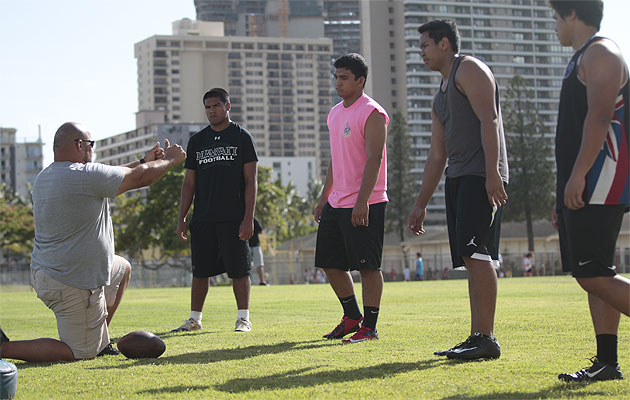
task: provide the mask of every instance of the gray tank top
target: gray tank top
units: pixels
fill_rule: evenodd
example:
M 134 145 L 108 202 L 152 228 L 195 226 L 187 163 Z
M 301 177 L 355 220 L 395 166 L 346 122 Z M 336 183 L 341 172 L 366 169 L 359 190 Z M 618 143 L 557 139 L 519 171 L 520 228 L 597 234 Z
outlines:
M 442 83 L 434 98 L 433 109 L 438 119 L 445 128 L 445 143 L 448 161 L 445 173 L 447 178 L 452 178 L 469 175 L 486 177 L 485 159 L 481 139 L 480 123 L 467 97 L 459 91 L 455 83 L 455 75 L 461 61 L 466 56 L 458 56 L 455 61 L 449 77 L 446 90 L 442 92 Z M 495 80 L 496 92 L 495 99 L 498 115 L 500 152 L 499 157 L 499 173 L 505 183 L 509 181 L 506 147 L 499 98 L 498 86 Z

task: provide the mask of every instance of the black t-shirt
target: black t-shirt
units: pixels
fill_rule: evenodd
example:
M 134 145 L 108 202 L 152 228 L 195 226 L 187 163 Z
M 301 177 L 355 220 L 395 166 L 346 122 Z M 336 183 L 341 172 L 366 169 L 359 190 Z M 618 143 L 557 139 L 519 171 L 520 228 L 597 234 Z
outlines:
M 193 135 L 188 142 L 185 168 L 196 171 L 193 221 L 216 222 L 240 222 L 244 215 L 245 207 L 243 165 L 250 162 L 258 160 L 252 135 L 242 127 L 231 121 L 227 128 L 219 132 L 215 131 L 209 126 Z

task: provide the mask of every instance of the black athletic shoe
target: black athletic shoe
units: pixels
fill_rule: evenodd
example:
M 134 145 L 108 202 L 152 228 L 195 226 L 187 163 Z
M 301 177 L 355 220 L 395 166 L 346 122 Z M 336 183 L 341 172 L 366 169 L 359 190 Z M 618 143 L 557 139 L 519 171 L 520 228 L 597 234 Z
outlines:
M 113 347 L 113 343 L 111 342 L 96 356 L 99 357 L 107 355 L 120 355 L 120 351 Z
M 593 357 L 589 360 L 594 364 L 588 368 L 583 369 L 575 373 L 564 373 L 558 375 L 558 379 L 565 382 L 586 382 L 612 380 L 620 380 L 624 379 L 618 364 L 615 366 L 601 362 L 595 357 Z
M 484 359 L 496 359 L 500 357 L 500 346 L 496 338 L 478 333 L 474 333 L 469 340 L 468 344 L 448 352 L 446 355 L 449 359 L 471 360 Z
M 447 350 L 436 351 L 435 350 L 434 355 L 439 356 L 446 356 L 449 352 L 460 348 L 468 344 L 470 340 L 471 340 L 473 336 L 471 335 L 464 341 L 457 344 L 451 348 Z

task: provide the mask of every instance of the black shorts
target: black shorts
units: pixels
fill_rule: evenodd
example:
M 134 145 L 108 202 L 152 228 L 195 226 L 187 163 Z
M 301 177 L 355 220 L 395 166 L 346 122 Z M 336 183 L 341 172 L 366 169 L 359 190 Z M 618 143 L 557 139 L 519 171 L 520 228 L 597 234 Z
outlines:
M 446 178 L 445 185 L 445 197 L 448 232 L 453 268 L 465 266 L 463 257 L 469 257 L 474 259 L 498 262 L 498 255 L 502 207 L 494 210 L 489 201 L 485 185 L 485 178 L 478 176 L 463 176 L 454 178 Z
M 250 252 L 248 243 L 239 239 L 239 229 L 240 223 L 232 222 L 213 222 L 193 221 L 190 226 L 192 270 L 193 276 L 199 278 L 211 277 L 227 272 L 229 278 L 241 278 L 250 275 L 251 269 Z
M 588 277 L 611 276 L 616 275 L 614 263 L 616 243 L 622 223 L 625 205 L 588 205 L 578 210 L 573 210 L 563 207 L 558 211 L 558 229 L 562 264 L 564 272 L 572 272 L 573 277 Z
M 351 222 L 352 208 L 333 208 L 327 203 L 323 209 L 317 235 L 315 261 L 315 266 L 321 268 L 346 270 L 362 270 L 367 269 L 380 270 L 382 259 L 385 211 L 387 202 L 369 205 L 369 226 L 360 226 L 354 227 Z

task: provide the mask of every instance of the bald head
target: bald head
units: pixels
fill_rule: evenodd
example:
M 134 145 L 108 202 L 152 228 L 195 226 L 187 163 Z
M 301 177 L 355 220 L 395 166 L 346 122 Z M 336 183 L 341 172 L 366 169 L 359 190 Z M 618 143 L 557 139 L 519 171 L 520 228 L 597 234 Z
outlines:
M 59 127 L 55 134 L 53 146 L 55 161 L 62 161 L 83 162 L 81 163 L 91 162 L 92 156 L 92 147 L 88 141 L 92 139 L 90 133 L 84 125 L 74 122 L 66 122 Z

